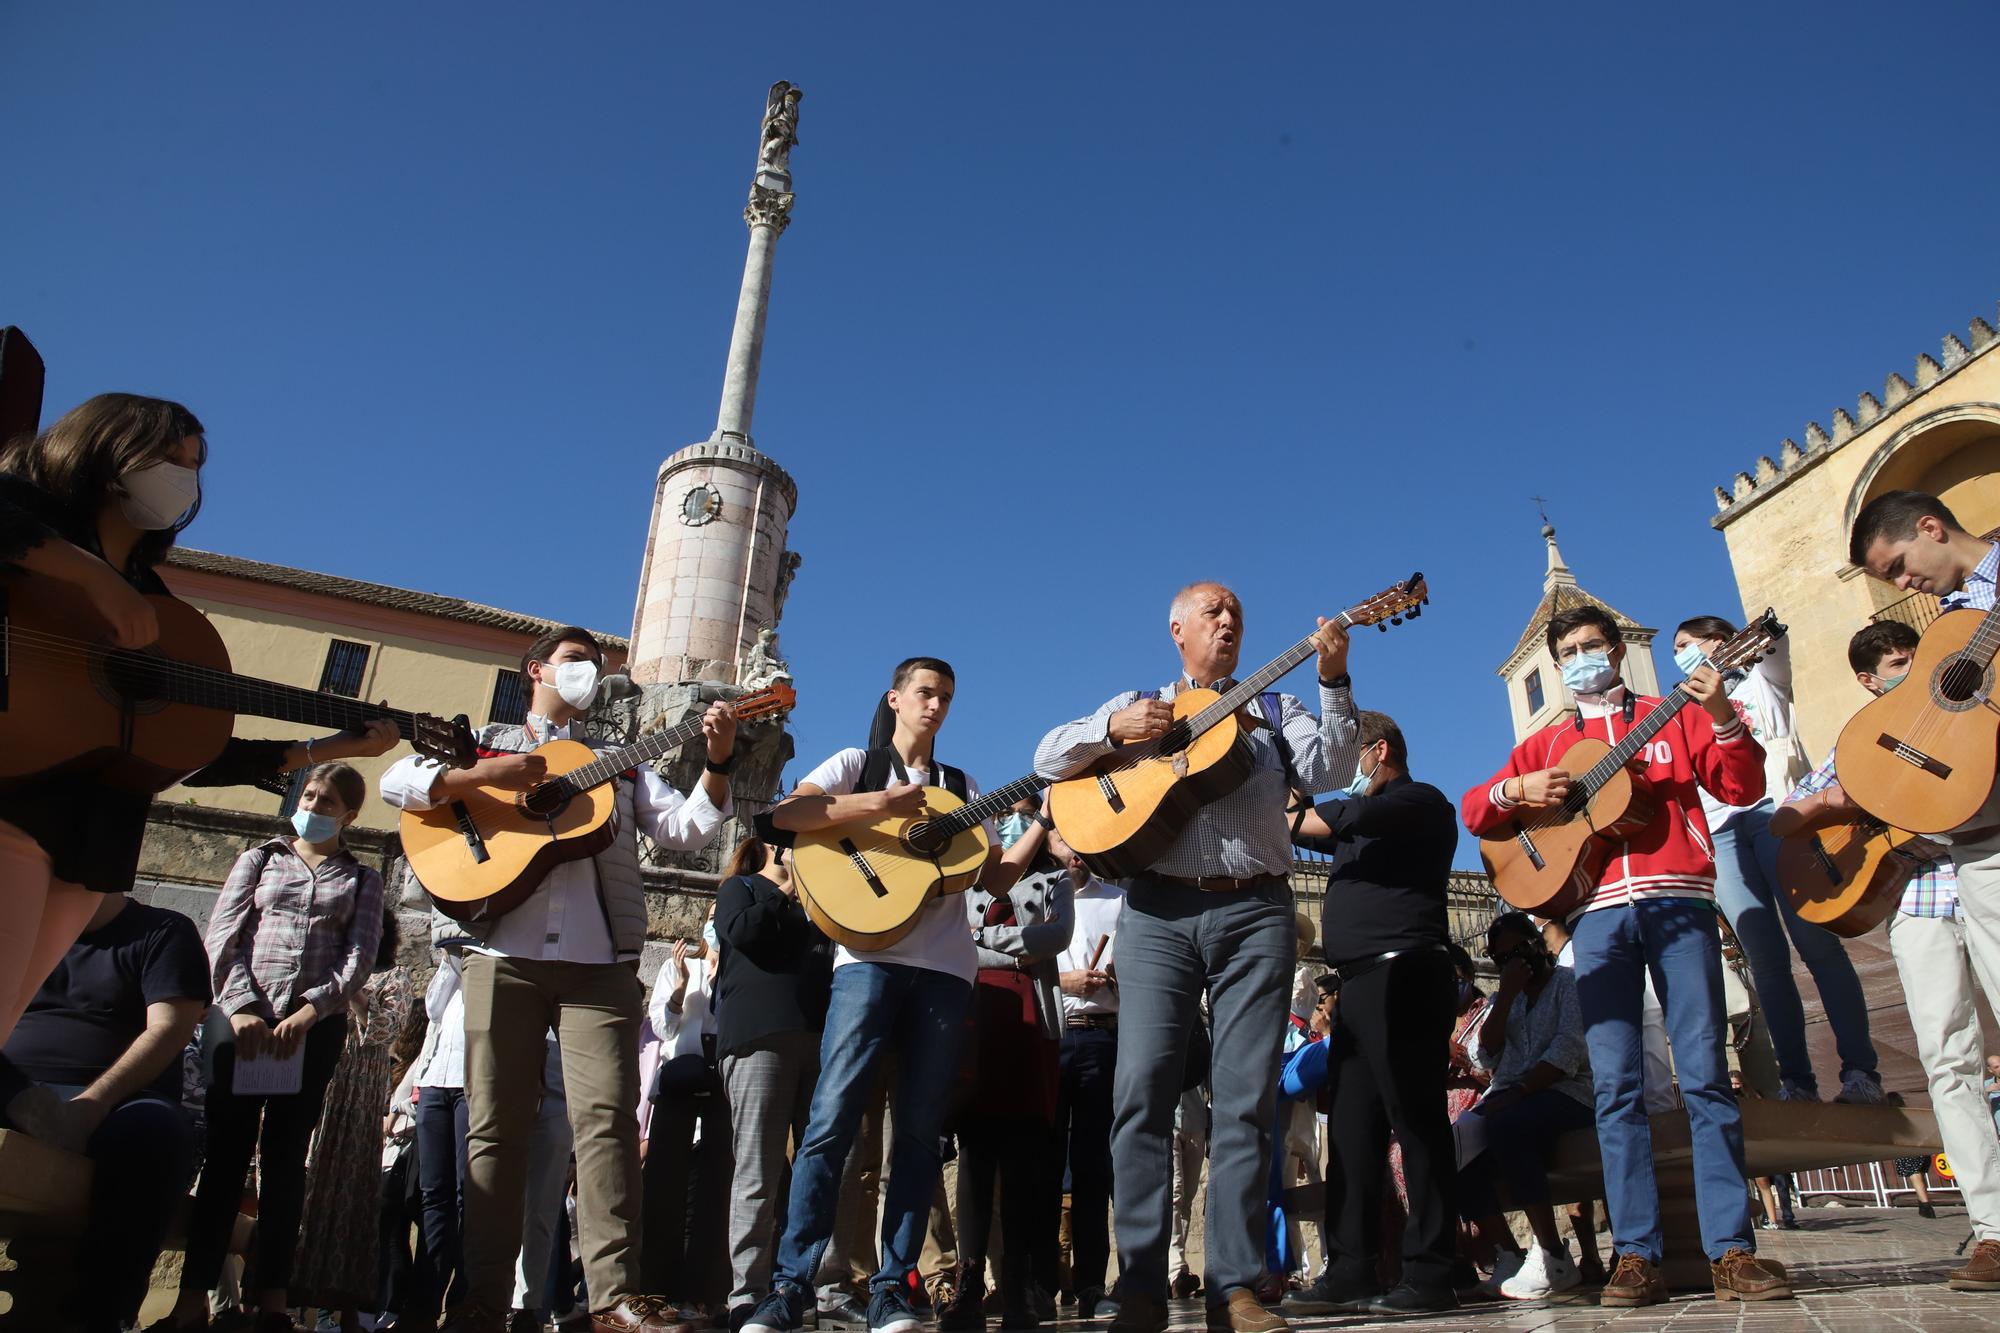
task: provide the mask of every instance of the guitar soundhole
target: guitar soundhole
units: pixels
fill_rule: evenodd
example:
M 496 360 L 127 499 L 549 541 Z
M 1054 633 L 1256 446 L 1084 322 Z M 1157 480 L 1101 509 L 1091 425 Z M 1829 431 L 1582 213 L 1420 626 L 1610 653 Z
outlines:
M 523 794 L 519 801 L 520 808 L 527 817 L 537 820 L 548 821 L 558 817 L 567 807 L 573 795 L 567 783 L 558 780 L 543 783 Z
M 153 650 L 113 650 L 93 656 L 90 668 L 91 680 L 101 696 L 114 705 L 132 713 L 142 715 L 158 713 L 169 705 L 163 696 L 166 661 Z
M 1963 705 L 1971 702 L 1983 683 L 1986 674 L 1981 665 L 1968 656 L 1958 656 L 1942 664 L 1936 679 L 1936 691 L 1944 702 Z
M 907 850 L 917 856 L 927 858 L 935 857 L 949 840 L 948 836 L 942 835 L 930 820 L 917 820 L 905 828 L 902 840 Z

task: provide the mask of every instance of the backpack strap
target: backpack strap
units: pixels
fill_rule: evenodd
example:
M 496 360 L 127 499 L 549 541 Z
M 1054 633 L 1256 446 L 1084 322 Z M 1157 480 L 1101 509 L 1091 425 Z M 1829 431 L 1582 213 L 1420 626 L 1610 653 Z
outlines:
M 883 746 L 868 751 L 856 787 L 857 792 L 886 790 L 892 774 L 899 780 L 907 780 L 907 771 L 892 746 Z M 966 776 L 960 769 L 937 762 L 933 756 L 933 777 L 936 783 L 962 800 L 966 799 L 968 789 Z

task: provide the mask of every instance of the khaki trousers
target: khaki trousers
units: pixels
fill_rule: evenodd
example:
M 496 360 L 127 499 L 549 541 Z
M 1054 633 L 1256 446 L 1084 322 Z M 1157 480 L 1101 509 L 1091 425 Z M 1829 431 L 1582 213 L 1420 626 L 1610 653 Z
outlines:
M 465 1065 L 468 1124 L 463 1263 L 471 1297 L 495 1312 L 509 1309 L 522 1239 L 523 1196 L 540 1100 L 546 1034 L 552 1027 L 559 1036 L 569 1119 L 575 1141 L 579 1246 L 592 1306 L 600 1311 L 639 1293 L 641 1178 L 637 1109 L 639 1101 L 638 1050 L 644 998 L 635 963 L 585 964 L 468 954 L 464 965 Z

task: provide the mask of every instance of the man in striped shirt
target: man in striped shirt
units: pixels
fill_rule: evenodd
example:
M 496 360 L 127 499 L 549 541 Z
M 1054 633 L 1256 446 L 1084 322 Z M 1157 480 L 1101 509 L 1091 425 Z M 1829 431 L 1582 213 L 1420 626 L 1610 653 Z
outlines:
M 1991 937 L 1970 932 L 1959 910 L 1956 867 L 1943 855 L 1917 866 L 1888 925 L 1889 939 L 1943 1143 L 1966 1205 L 1977 1244 L 1967 1264 L 1949 1275 L 1948 1286 L 1961 1290 L 2000 1290 L 2000 1145 L 1982 1090 L 1982 1036 L 1975 1006 L 1974 976 L 1990 995 L 2000 994 L 2000 955 L 1991 951 Z M 1772 832 L 1778 837 L 1805 837 L 1815 830 L 1850 821 L 1859 812 L 1836 781 L 1835 754 L 1831 749 L 1819 767 L 1803 778 L 1771 821 Z M 1915 630 L 1899 621 L 1879 621 L 1865 626 L 1851 638 L 1847 657 L 1860 685 L 1878 697 L 1902 683 L 1920 640 Z

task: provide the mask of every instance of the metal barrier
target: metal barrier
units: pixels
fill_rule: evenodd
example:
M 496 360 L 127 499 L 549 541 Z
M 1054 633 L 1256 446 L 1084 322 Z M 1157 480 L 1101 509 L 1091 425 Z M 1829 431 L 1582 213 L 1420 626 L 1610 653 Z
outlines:
M 1810 1196 L 1833 1197 L 1861 1201 L 1865 1206 L 1890 1207 L 1896 1198 L 1916 1193 L 1880 1161 L 1863 1165 L 1801 1171 L 1793 1174 L 1793 1186 L 1802 1203 Z M 1959 1190 L 1955 1183 L 1943 1180 L 1932 1170 L 1926 1170 L 1925 1181 L 1927 1193 L 1934 1199 L 1944 1196 L 1958 1196 Z

